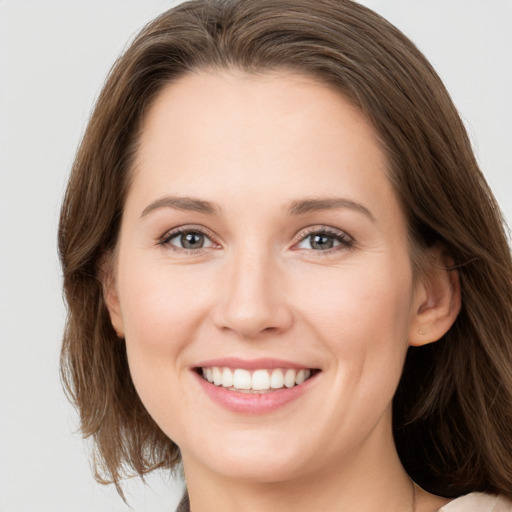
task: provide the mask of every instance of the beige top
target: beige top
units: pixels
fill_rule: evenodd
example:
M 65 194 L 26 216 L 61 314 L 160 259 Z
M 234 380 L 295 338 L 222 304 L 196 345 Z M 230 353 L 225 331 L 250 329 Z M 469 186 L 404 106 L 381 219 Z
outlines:
M 512 502 L 503 496 L 498 496 L 481 493 L 470 493 L 470 494 L 463 496 L 452 501 L 440 509 L 439 512 L 512 512 Z

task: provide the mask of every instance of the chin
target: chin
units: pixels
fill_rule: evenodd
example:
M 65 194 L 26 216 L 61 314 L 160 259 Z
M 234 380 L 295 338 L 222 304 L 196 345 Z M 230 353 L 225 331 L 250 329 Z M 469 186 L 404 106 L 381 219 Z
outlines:
M 248 436 L 246 432 L 237 433 L 231 432 L 223 439 L 217 438 L 215 442 L 210 440 L 207 447 L 199 451 L 199 446 L 194 446 L 193 457 L 210 471 L 227 478 L 256 483 L 276 483 L 296 478 L 305 472 L 307 455 L 304 451 L 304 440 L 296 439 L 291 439 L 289 433 L 280 433 L 274 432 L 270 438 L 263 433 L 252 432 Z M 186 449 L 182 450 L 185 466 L 187 463 Z

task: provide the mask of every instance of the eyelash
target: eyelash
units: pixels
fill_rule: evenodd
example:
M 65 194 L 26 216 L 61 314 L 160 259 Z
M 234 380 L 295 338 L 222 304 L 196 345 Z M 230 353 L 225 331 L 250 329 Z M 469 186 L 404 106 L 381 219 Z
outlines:
M 331 248 L 323 250 L 305 249 L 319 256 L 327 256 L 343 250 L 351 250 L 354 246 L 354 239 L 345 233 L 334 229 L 330 229 L 326 227 L 314 227 L 306 228 L 306 231 L 296 236 L 294 246 L 305 240 L 312 235 L 322 235 L 330 237 L 340 244 Z M 187 255 L 194 255 L 198 254 L 205 249 L 209 249 L 210 247 L 195 249 L 190 249 L 177 247 L 170 243 L 171 240 L 183 234 L 198 234 L 203 236 L 209 240 L 214 246 L 218 245 L 214 240 L 214 234 L 202 227 L 191 226 L 178 228 L 166 233 L 158 242 L 160 246 L 165 247 L 175 252 Z
M 345 250 L 351 250 L 354 246 L 354 239 L 344 232 L 339 230 L 325 227 L 318 227 L 314 226 L 305 229 L 306 231 L 297 236 L 295 240 L 295 245 L 307 239 L 313 235 L 322 235 L 330 237 L 340 243 L 338 245 L 328 249 L 320 250 L 308 249 L 313 253 L 319 256 L 328 256 L 334 253 Z
M 167 248 L 175 252 L 187 255 L 194 255 L 206 248 L 194 249 L 190 249 L 173 246 L 170 242 L 171 240 L 183 234 L 199 234 L 210 240 L 213 245 L 219 245 L 214 242 L 214 234 L 202 227 L 189 226 L 175 229 L 166 233 L 159 241 L 159 245 Z

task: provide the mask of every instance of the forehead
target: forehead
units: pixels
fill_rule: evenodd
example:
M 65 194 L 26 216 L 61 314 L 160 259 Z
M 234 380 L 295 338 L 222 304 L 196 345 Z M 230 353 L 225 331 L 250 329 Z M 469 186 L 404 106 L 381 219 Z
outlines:
M 356 198 L 369 192 L 375 200 L 389 195 L 389 183 L 386 176 L 387 161 L 373 126 L 338 90 L 312 78 L 283 71 L 260 74 L 252 74 L 236 71 L 201 71 L 187 75 L 168 85 L 160 92 L 144 119 L 131 187 L 147 202 L 155 199 L 155 195 L 174 194 L 214 199 L 220 195 L 255 203 L 258 191 L 265 195 L 266 205 L 273 199 L 283 202 L 306 196 L 352 195 Z
M 383 172 L 387 169 L 386 159 L 373 126 L 340 92 L 310 77 L 282 71 L 262 74 L 252 74 L 236 71 L 209 72 L 201 71 L 187 75 L 168 85 L 160 93 L 145 116 L 134 171 L 165 168 L 177 181 L 188 169 L 188 178 L 212 179 L 226 172 L 232 179 L 250 171 L 254 178 L 261 179 L 265 171 L 273 171 L 273 179 L 292 167 L 297 174 L 316 174 L 331 167 L 337 157 L 340 166 L 359 172 L 362 167 L 375 168 Z

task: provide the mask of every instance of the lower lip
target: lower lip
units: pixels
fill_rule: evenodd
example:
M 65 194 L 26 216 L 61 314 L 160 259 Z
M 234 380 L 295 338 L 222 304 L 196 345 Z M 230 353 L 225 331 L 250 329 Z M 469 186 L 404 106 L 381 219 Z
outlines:
M 311 377 L 301 384 L 290 388 L 285 388 L 265 393 L 248 393 L 233 391 L 213 384 L 204 379 L 198 374 L 194 372 L 202 388 L 209 397 L 216 403 L 224 408 L 236 413 L 255 414 L 263 414 L 272 412 L 299 398 L 309 389 L 316 379 L 317 375 Z

